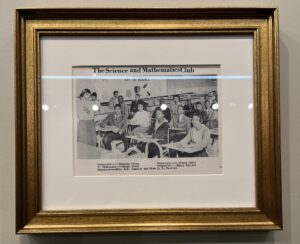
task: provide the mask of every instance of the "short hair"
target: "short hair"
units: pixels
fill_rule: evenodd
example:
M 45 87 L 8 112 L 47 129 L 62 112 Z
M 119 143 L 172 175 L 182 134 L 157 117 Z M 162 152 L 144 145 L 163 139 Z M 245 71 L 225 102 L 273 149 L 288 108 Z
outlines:
M 193 116 L 194 116 L 198 117 L 201 122 L 203 122 L 203 117 L 201 113 L 197 111 L 195 112 L 194 112 Z
M 213 114 L 214 114 L 214 112 L 212 108 L 208 108 L 206 111 L 207 116 L 209 116 Z
M 115 110 L 118 106 L 121 110 L 121 105 L 119 104 L 115 104 L 114 107 Z
M 144 102 L 141 100 L 140 99 L 137 103 L 137 107 L 138 105 L 142 105 L 144 108 Z
M 162 97 L 162 98 L 159 99 L 159 101 L 160 105 L 165 104 L 166 100 L 166 99 Z
M 173 99 L 177 97 L 180 101 L 180 96 L 179 95 L 175 95 L 174 94 Z
M 94 92 L 90 95 L 93 96 L 97 97 L 97 93 L 95 92 Z
M 209 100 L 206 100 L 204 104 L 206 105 L 208 102 L 211 108 L 211 106 L 212 105 Z
M 165 113 L 161 108 L 157 108 L 155 112 L 155 117 L 158 111 L 161 111 L 165 118 Z
M 91 91 L 88 89 L 86 88 L 82 90 L 80 94 L 80 98 L 81 97 L 85 96 L 83 95 L 87 93 L 91 94 Z
M 121 94 L 119 97 L 118 95 L 118 100 L 120 98 L 124 99 L 124 98 Z
M 114 91 L 113 94 L 118 93 L 118 91 Z

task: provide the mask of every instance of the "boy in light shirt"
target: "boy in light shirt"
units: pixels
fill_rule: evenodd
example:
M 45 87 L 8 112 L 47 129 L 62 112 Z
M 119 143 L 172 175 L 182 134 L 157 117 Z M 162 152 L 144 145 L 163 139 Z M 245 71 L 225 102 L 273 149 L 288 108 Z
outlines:
M 189 157 L 207 157 L 208 155 L 206 151 L 206 149 L 210 142 L 211 142 L 210 131 L 203 123 L 202 125 L 202 117 L 200 113 L 199 112 L 195 112 L 193 116 L 192 121 L 193 126 L 189 131 L 187 135 L 179 142 L 182 147 L 185 147 L 196 148 L 200 150 L 194 153 L 185 153 L 180 156 Z

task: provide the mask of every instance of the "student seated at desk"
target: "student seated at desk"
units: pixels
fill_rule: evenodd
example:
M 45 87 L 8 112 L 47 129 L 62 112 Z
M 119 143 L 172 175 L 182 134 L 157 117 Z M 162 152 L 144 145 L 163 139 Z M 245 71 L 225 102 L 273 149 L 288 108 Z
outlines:
M 170 110 L 172 115 L 173 115 L 177 114 L 177 110 L 179 105 L 181 105 L 180 100 L 180 96 L 178 95 L 174 95 L 173 98 L 172 102 L 171 100 L 169 107 L 170 105 Z
M 167 142 L 168 131 L 169 125 L 168 121 L 165 119 L 165 115 L 163 111 L 164 110 L 158 109 L 156 112 L 156 121 L 152 125 L 147 132 L 150 135 L 152 135 L 152 138 L 159 139 L 161 139 L 157 142 L 160 144 L 166 144 Z M 153 143 L 149 143 L 148 152 L 148 158 L 152 158 L 159 155 L 159 148 Z M 138 146 L 141 151 L 145 151 L 145 143 L 143 143 Z
M 179 156 L 184 157 L 207 157 L 208 155 L 206 151 L 206 149 L 210 142 L 211 142 L 210 131 L 202 122 L 203 120 L 201 114 L 197 112 L 195 112 L 192 119 L 193 126 L 189 131 L 187 135 L 179 142 L 183 147 L 188 147 L 197 148 L 200 150 L 194 153 L 184 153 Z
M 214 129 L 218 128 L 218 123 L 217 116 L 214 110 L 210 108 L 206 110 L 207 120 L 206 124 L 205 122 L 206 127 L 208 127 L 210 129 Z
M 143 104 L 144 110 L 147 110 L 147 103 L 143 101 L 140 97 L 140 94 L 136 93 L 135 96 L 135 100 L 133 101 L 132 102 L 130 106 L 130 117 L 131 119 L 138 110 L 138 104 L 141 103 Z
M 182 105 L 178 105 L 177 114 L 178 115 L 173 116 L 173 117 L 170 123 L 170 128 L 181 129 L 183 129 L 184 130 L 176 133 L 175 129 L 174 131 L 171 130 L 169 134 L 169 142 L 177 142 L 184 138 L 186 136 L 189 131 L 191 127 L 191 120 L 185 114 L 185 112 Z
M 200 113 L 201 117 L 202 115 L 202 121 L 203 119 L 202 123 L 205 124 L 206 124 L 206 123 L 208 119 L 206 111 L 204 109 L 204 105 L 203 105 L 199 102 L 197 102 L 195 106 L 196 106 L 196 108 L 194 112 L 194 113 L 196 112 Z
M 157 119 L 156 118 L 156 112 L 157 110 L 161 110 L 161 106 L 164 105 L 166 105 L 165 99 L 163 98 L 161 98 L 160 101 L 160 105 L 157 107 L 155 109 L 152 115 L 153 120 Z M 171 112 L 169 108 L 167 106 L 166 109 L 165 108 L 164 113 L 165 118 L 169 123 L 171 120 Z
M 190 119 L 193 115 L 193 111 L 194 113 L 195 108 L 191 101 L 191 99 L 188 99 L 186 105 L 185 103 L 183 110 L 184 108 L 185 114 L 185 115 L 189 117 Z
M 150 123 L 150 114 L 149 112 L 144 110 L 144 104 L 141 102 L 139 102 L 138 105 L 138 110 L 134 115 L 132 119 L 130 120 L 130 124 L 135 126 L 137 127 L 132 130 L 132 134 L 135 135 L 139 133 L 144 133 L 149 129 Z
M 128 139 L 125 137 L 125 133 L 127 128 L 127 120 L 121 112 L 121 106 L 117 103 L 114 107 L 114 112 L 113 114 L 109 114 L 100 124 L 101 127 L 110 127 L 113 129 L 110 131 L 105 132 L 105 134 L 103 138 L 103 143 L 106 149 L 110 150 L 112 149 L 111 142 L 114 140 L 122 140 L 124 144 L 124 151 L 128 150 L 129 143 Z

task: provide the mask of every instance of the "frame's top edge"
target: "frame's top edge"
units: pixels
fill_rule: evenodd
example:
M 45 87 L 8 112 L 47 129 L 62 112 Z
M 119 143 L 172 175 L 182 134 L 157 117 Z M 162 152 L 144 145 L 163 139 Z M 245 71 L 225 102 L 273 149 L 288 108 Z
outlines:
M 239 18 L 243 19 L 250 18 L 265 18 L 275 13 L 279 9 L 276 7 L 199 7 L 195 8 L 17 8 L 16 11 L 20 17 L 28 19 L 93 19 L 97 18 L 106 19 L 147 19 L 151 18 L 170 19 L 186 19 L 227 18 Z
M 42 7 L 21 7 L 15 9 L 17 10 L 105 10 L 103 9 L 110 10 L 180 10 L 188 10 L 209 9 L 278 9 L 278 6 L 247 6 L 242 7 L 238 6 L 224 6 L 220 7 L 212 6 L 206 6 L 202 7 L 146 7 L 148 8 L 142 7 L 109 7 L 105 8 L 97 7 L 71 7 L 73 8 L 67 7 L 57 7 L 59 8 L 51 7 L 44 8 Z

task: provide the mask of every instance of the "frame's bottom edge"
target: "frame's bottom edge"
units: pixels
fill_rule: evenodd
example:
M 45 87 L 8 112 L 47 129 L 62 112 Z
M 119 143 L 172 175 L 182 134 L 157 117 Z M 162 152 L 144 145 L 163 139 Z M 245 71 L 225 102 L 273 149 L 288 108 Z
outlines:
M 17 234 L 30 234 L 65 233 L 95 233 L 118 232 L 151 232 L 182 231 L 263 231 L 282 230 L 282 227 L 275 225 L 226 225 L 220 226 L 218 223 L 218 226 L 202 226 L 204 225 L 198 226 L 150 226 L 152 227 L 146 226 L 133 226 L 127 227 L 129 226 L 107 227 L 86 227 L 88 226 L 80 227 L 75 226 L 66 228 L 62 227 L 45 228 L 41 227 L 26 227 L 17 231 Z

